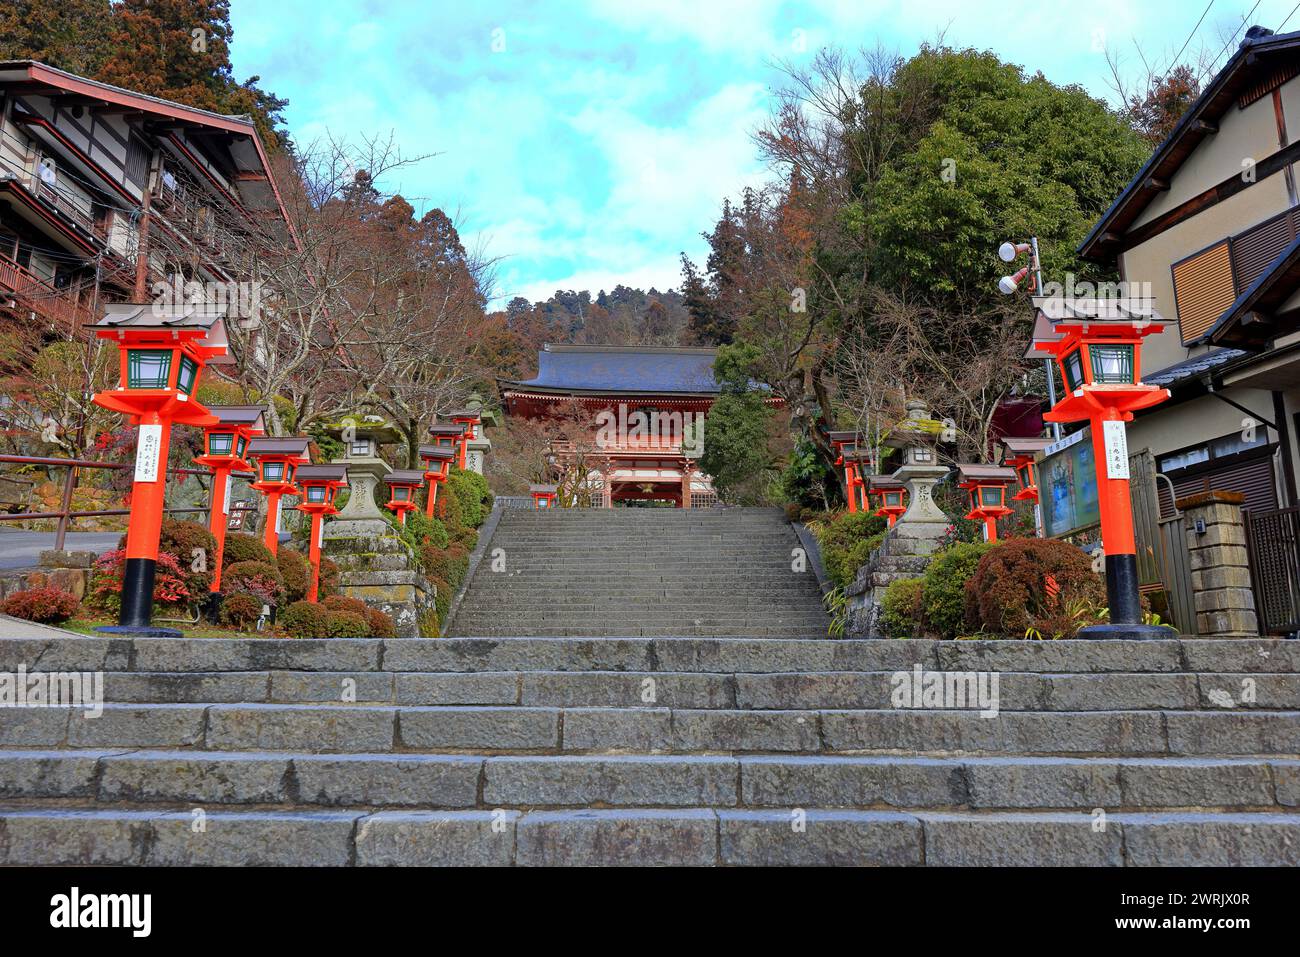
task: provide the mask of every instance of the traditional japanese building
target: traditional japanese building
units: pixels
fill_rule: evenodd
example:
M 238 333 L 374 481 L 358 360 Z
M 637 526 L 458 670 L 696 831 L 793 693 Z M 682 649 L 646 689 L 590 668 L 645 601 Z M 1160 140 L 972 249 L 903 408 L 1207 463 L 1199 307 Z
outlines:
M 567 440 L 552 442 L 552 462 L 557 473 L 585 469 L 585 489 L 591 504 L 608 506 L 625 501 L 673 501 L 680 507 L 701 507 L 717 502 L 710 478 L 699 471 L 697 461 L 703 450 L 705 416 L 721 391 L 713 373 L 714 350 L 697 348 L 637 347 L 547 344 L 539 354 L 538 375 L 528 380 L 502 380 L 499 384 L 507 414 L 532 419 L 573 419 Z

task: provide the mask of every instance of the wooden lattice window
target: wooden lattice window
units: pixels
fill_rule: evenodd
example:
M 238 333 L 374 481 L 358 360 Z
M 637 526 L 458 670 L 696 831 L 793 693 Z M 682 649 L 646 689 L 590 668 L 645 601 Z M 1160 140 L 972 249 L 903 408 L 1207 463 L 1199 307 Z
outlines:
M 1175 297 L 1182 340 L 1186 344 L 1200 338 L 1235 300 L 1236 290 L 1229 242 L 1225 239 L 1211 247 L 1174 265 L 1172 269 Z

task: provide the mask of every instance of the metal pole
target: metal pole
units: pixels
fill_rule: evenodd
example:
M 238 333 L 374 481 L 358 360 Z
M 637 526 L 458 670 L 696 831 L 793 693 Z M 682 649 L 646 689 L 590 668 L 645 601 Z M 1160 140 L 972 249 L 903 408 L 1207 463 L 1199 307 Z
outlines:
M 1037 236 L 1030 239 L 1035 280 L 1035 290 L 1041 296 L 1043 292 L 1043 283 Z M 1049 359 L 1043 359 L 1050 407 L 1055 407 L 1057 400 L 1053 370 L 1053 362 Z M 1060 440 L 1062 436 L 1060 423 L 1052 423 L 1053 436 L 1056 441 Z

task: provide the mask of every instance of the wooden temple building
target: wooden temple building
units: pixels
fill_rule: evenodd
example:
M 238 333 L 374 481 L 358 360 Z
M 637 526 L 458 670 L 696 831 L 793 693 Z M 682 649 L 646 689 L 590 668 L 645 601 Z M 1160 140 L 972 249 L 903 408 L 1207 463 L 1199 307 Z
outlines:
M 538 373 L 533 379 L 498 382 L 507 414 L 532 419 L 567 420 L 570 424 L 556 431 L 566 437 L 552 441 L 550 460 L 557 477 L 584 471 L 586 477 L 579 483 L 590 506 L 611 508 L 615 503 L 669 501 L 680 507 L 704 507 L 717 502 L 710 478 L 697 468 L 704 441 L 703 419 L 721 391 L 713 374 L 714 350 L 697 348 L 600 346 L 547 344 L 539 354 Z

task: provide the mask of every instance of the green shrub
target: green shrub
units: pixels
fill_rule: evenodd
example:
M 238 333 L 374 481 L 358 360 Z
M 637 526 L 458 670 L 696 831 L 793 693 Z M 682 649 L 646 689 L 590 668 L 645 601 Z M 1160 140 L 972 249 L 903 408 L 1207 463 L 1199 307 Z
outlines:
M 370 628 L 365 615 L 344 611 L 327 611 L 328 633 L 329 638 L 365 638 L 370 636 Z
M 159 549 L 176 557 L 188 590 L 193 597 L 205 594 L 210 590 L 215 572 L 216 550 L 216 540 L 207 527 L 197 522 L 173 520 L 164 517 L 160 535 Z M 202 561 L 196 561 L 196 550 L 202 553 Z M 196 564 L 202 570 L 195 570 Z
M 0 605 L 0 612 L 13 617 L 40 623 L 56 623 L 66 621 L 74 615 L 79 606 L 79 601 L 74 595 L 56 587 L 49 586 L 18 591 L 11 594 Z
M 297 638 L 330 638 L 330 611 L 320 605 L 301 600 L 292 602 L 278 617 L 277 624 L 289 636 Z
M 1092 568 L 1091 560 L 1082 550 L 1065 542 L 1048 539 L 1025 538 L 1000 541 L 985 553 L 965 588 L 965 616 L 967 625 L 978 630 L 1020 639 L 1031 626 L 1049 637 L 1071 637 L 1078 627 L 1092 622 L 1086 615 L 1065 614 L 1066 606 L 1103 608 L 1106 600 L 1104 584 Z M 1049 574 L 1060 588 L 1055 598 L 1048 594 L 1046 579 Z
M 401 529 L 400 535 L 412 548 L 417 550 L 426 542 L 430 542 L 437 548 L 446 548 L 449 542 L 449 537 L 447 529 L 443 522 L 435 517 L 427 517 L 421 512 L 413 512 L 408 515 L 405 525 Z
M 471 528 L 476 528 L 482 524 L 491 508 L 492 494 L 484 477 L 470 470 L 452 469 L 444 489 L 448 488 L 452 489 L 460 509 L 461 525 Z
M 923 583 L 921 578 L 896 579 L 888 585 L 882 600 L 881 622 L 886 633 L 893 638 L 914 637 L 920 632 Z
M 449 535 L 453 535 L 464 527 L 464 512 L 454 487 L 450 480 L 441 484 L 434 507 L 434 516 L 443 523 Z
M 851 583 L 861 565 L 865 564 L 872 551 L 879 546 L 888 527 L 885 518 L 862 512 L 852 513 L 845 512 L 815 526 L 824 565 L 831 580 L 842 588 Z
M 346 612 L 364 616 L 369 607 L 363 600 L 345 595 L 335 595 L 329 597 L 321 602 L 324 607 L 331 611 Z
M 322 599 L 337 594 L 340 586 L 341 570 L 335 562 L 322 554 L 320 561 L 320 571 L 318 589 L 318 598 Z
M 368 637 L 377 638 L 396 638 L 396 633 L 395 621 L 388 614 L 379 609 L 373 608 L 368 608 L 365 615 L 366 622 L 369 630 Z
M 228 565 L 223 573 L 222 590 L 228 594 L 246 593 L 263 602 L 276 606 L 283 602 L 285 591 L 284 581 L 278 567 L 270 562 L 254 561 L 243 561 Z
M 927 567 L 923 577 L 923 590 L 921 598 L 920 616 L 929 632 L 942 639 L 955 639 L 966 630 L 966 584 L 972 578 L 982 557 L 992 548 L 993 543 L 980 542 L 957 542 L 936 553 Z
M 310 587 L 311 575 L 311 566 L 309 560 L 300 553 L 286 548 L 281 548 L 276 557 L 276 565 L 284 582 L 285 600 L 292 603 L 304 600 Z
M 255 536 L 242 533 L 228 533 L 225 542 L 223 553 L 223 570 L 232 564 L 253 561 L 273 563 L 274 557 L 271 552 L 261 540 Z
M 244 630 L 254 625 L 262 614 L 263 602 L 250 594 L 238 593 L 225 596 L 222 602 L 220 614 L 220 622 L 229 626 Z

